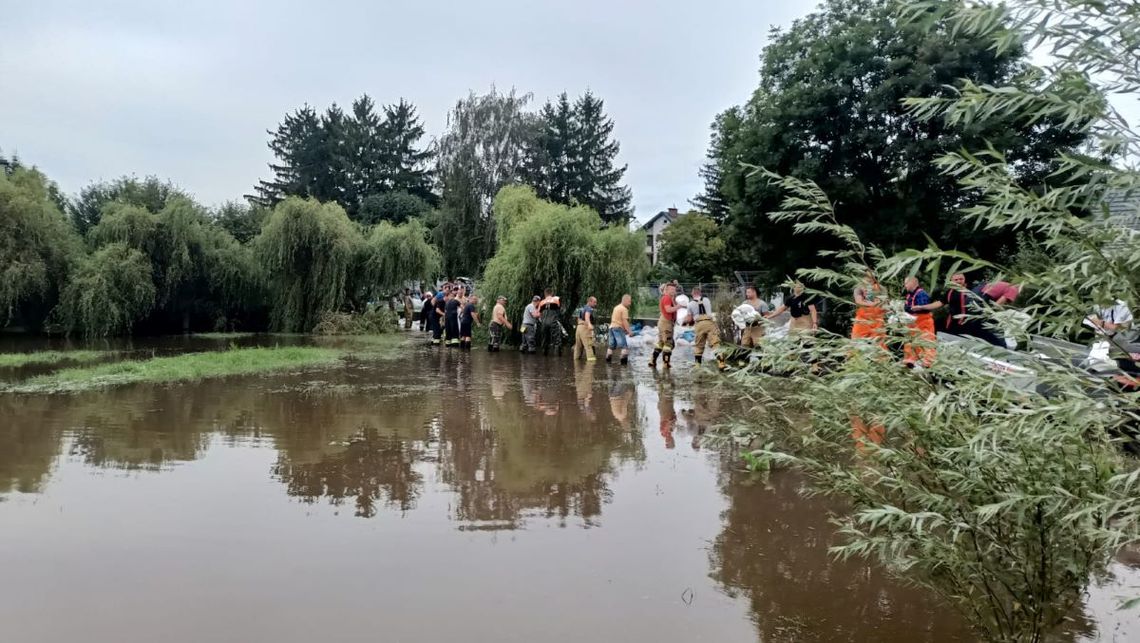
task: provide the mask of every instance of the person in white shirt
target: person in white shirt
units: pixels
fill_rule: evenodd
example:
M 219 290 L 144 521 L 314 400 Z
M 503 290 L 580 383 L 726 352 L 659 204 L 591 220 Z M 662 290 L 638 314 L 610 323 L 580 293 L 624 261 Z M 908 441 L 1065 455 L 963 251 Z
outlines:
M 700 286 L 696 286 L 692 290 L 688 306 L 688 325 L 693 325 L 695 333 L 694 356 L 698 366 L 702 361 L 706 345 L 713 349 L 720 370 L 725 370 L 726 363 L 724 358 L 717 349 L 720 342 L 720 336 L 713 307 L 709 299 L 703 296 Z
M 1124 301 L 1116 299 L 1110 305 L 1097 307 L 1096 312 L 1089 317 L 1089 321 L 1098 329 L 1108 336 L 1120 335 L 1124 337 L 1131 336 L 1133 317 L 1130 309 Z

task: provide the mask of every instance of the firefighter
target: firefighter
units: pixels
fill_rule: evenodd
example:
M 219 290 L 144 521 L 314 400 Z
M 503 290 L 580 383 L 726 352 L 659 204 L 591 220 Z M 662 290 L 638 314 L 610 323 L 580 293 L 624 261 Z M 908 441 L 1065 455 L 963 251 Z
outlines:
M 675 284 L 666 284 L 664 293 L 659 302 L 660 315 L 658 321 L 658 339 L 649 364 L 650 368 L 656 368 L 658 356 L 663 356 L 663 362 L 666 369 L 671 367 L 671 356 L 674 346 L 674 329 L 677 307 L 674 300 L 675 292 Z
M 719 329 L 716 322 L 711 302 L 708 298 L 703 296 L 700 286 L 695 286 L 692 290 L 688 307 L 689 316 L 688 325 L 694 326 L 695 336 L 694 354 L 696 363 L 701 365 L 706 345 L 713 350 L 720 371 L 724 371 L 727 366 L 723 357 L 717 349 L 720 343 Z
M 547 288 L 544 293 L 545 297 L 539 304 L 538 308 L 540 317 L 539 326 L 540 340 L 543 346 L 544 355 L 548 355 L 551 348 L 555 349 L 558 355 L 562 356 L 562 329 L 559 318 L 560 312 L 560 298 L 553 294 L 553 289 Z
M 574 345 L 572 353 L 576 362 L 583 353 L 588 363 L 596 360 L 593 344 L 594 326 L 594 311 L 597 304 L 596 298 L 591 296 L 583 307 L 578 311 Z

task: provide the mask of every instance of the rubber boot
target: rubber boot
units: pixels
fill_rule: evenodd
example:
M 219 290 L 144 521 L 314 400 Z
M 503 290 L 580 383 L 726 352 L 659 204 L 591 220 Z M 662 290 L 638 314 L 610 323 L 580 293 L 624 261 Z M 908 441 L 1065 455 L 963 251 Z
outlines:
M 627 355 L 623 355 L 620 359 L 620 364 L 623 365 L 627 365 L 628 363 L 628 357 Z
M 696 363 L 698 366 L 702 364 L 703 357 L 700 355 L 696 355 L 695 358 Z
M 661 353 L 661 349 L 655 349 L 652 354 L 651 360 L 650 360 L 649 365 L 652 369 L 657 367 L 657 359 Z
M 665 368 L 670 369 L 671 367 L 671 351 L 664 351 L 663 354 L 663 364 Z
M 605 362 L 608 363 L 612 363 L 612 353 L 608 353 L 605 357 Z
M 727 364 L 725 358 L 721 355 L 716 355 L 718 370 L 724 372 L 727 368 Z

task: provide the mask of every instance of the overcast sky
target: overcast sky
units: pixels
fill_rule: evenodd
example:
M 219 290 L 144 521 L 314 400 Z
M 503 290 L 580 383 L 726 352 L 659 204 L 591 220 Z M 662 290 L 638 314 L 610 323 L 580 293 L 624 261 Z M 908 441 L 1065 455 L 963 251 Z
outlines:
M 267 130 L 304 102 L 322 109 L 334 101 L 345 107 L 363 92 L 382 104 L 405 98 L 416 105 L 431 138 L 441 134 L 448 109 L 469 91 L 516 88 L 542 101 L 563 91 L 577 94 L 588 88 L 604 99 L 615 127 L 639 219 L 672 205 L 685 209 L 700 185 L 696 174 L 706 148 L 709 124 L 717 112 L 745 100 L 758 83 L 758 58 L 771 24 L 785 25 L 814 8 L 815 0 L 665 0 L 464 0 L 301 2 L 250 0 L 216 2 L 0 0 L 0 149 L 38 166 L 71 194 L 90 182 L 130 174 L 168 177 L 209 205 L 240 197 L 268 172 Z

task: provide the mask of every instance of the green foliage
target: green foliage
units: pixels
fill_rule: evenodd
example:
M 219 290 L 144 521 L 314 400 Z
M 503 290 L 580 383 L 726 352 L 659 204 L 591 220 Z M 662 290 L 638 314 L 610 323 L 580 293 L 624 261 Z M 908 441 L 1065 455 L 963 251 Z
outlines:
M 535 131 L 528 144 L 523 180 L 534 187 L 540 198 L 568 205 L 584 205 L 595 210 L 606 223 L 627 221 L 632 213 L 630 188 L 620 185 L 627 166 L 615 167 L 614 161 L 621 148 L 617 141 L 612 140 L 613 121 L 604 114 L 603 101 L 587 91 L 572 104 L 565 92 L 559 96 L 556 103 L 548 101 L 539 112 Z
M 156 214 L 164 208 L 169 200 L 176 197 L 188 198 L 188 195 L 168 181 L 163 181 L 154 176 L 148 176 L 143 179 L 131 176 L 125 176 L 113 181 L 96 183 L 86 186 L 69 206 L 69 213 L 77 229 L 85 234 L 100 221 L 104 213 L 103 209 L 109 204 L 116 202 L 139 207 Z
M 68 333 L 78 332 L 89 338 L 129 333 L 136 323 L 153 309 L 156 298 L 156 289 L 152 279 L 152 266 L 145 253 L 117 241 L 103 247 L 82 262 L 64 288 L 55 315 Z
M 659 260 L 667 265 L 675 267 L 682 281 L 691 282 L 706 282 L 723 273 L 726 265 L 725 259 L 726 243 L 716 222 L 704 213 L 690 212 L 678 218 L 662 232 Z
M 442 199 L 433 238 L 442 255 L 443 272 L 453 276 L 478 274 L 496 249 L 496 236 L 492 214 L 493 199 L 504 186 L 519 182 L 522 177 L 527 144 L 533 134 L 535 117 L 525 109 L 531 98 L 530 94 L 518 95 L 514 90 L 502 95 L 493 88 L 487 95 L 472 94 L 458 102 L 448 117 L 448 128 L 438 143 L 437 175 L 442 183 Z
M 345 353 L 339 349 L 296 346 L 267 348 L 234 348 L 224 351 L 210 351 L 141 360 L 130 360 L 91 366 L 65 369 L 5 387 L 8 392 L 45 393 L 75 392 L 144 382 L 159 383 L 183 382 L 227 376 L 256 374 L 290 369 L 319 367 L 337 363 Z
M 362 242 L 360 233 L 339 205 L 291 197 L 276 206 L 255 243 L 260 262 L 266 271 L 270 286 L 272 306 L 271 318 L 273 329 L 289 332 L 306 332 L 312 330 L 324 313 L 338 310 L 344 301 L 349 273 L 355 266 Z
M 153 277 L 157 292 L 156 306 L 149 323 L 155 330 L 180 332 L 195 329 L 221 329 L 231 326 L 233 321 L 260 304 L 263 278 L 250 250 L 242 246 L 220 226 L 214 225 L 203 208 L 183 196 L 170 199 L 159 213 L 153 214 L 138 206 L 115 202 L 105 205 L 103 218 L 88 234 L 89 241 L 96 247 L 120 242 L 145 254 L 153 268 Z
M 78 236 L 51 198 L 50 185 L 44 176 L 36 170 L 16 167 L 0 172 L 0 328 L 15 320 L 37 327 L 55 304 L 60 289 L 82 253 L 82 247 Z
M 0 353 L 0 368 L 15 368 L 30 365 L 51 365 L 68 362 L 82 363 L 99 361 L 115 355 L 114 351 L 78 350 L 70 350 L 66 351 L 43 351 L 28 353 Z
M 327 312 L 322 315 L 320 320 L 313 330 L 313 334 L 326 336 L 349 335 L 375 335 L 389 333 L 395 331 L 397 327 L 398 318 L 395 312 L 382 307 L 371 309 L 362 313 Z
M 995 118 L 977 118 L 971 123 L 924 119 L 901 103 L 904 99 L 933 97 L 948 101 L 973 84 L 1032 88 L 1037 80 L 1026 72 L 1026 49 L 1018 42 L 994 49 L 985 38 L 936 19 L 926 26 L 897 18 L 894 0 L 827 0 L 818 11 L 773 34 L 763 53 L 760 85 L 743 109 L 719 115 L 711 141 L 705 194 L 701 201 L 722 212 L 727 207 L 731 258 L 736 267 L 761 270 L 760 284 L 773 286 L 800 267 L 820 264 L 816 251 L 835 244 L 827 235 L 794 236 L 789 223 L 772 221 L 763 214 L 776 208 L 781 194 L 765 180 L 740 167 L 740 161 L 815 182 L 835 201 L 837 221 L 849 225 L 862 237 L 889 251 L 914 246 L 926 233 L 941 247 L 959 249 L 992 260 L 1014 241 L 1009 230 L 970 226 L 956 215 L 956 209 L 977 199 L 975 192 L 957 190 L 953 178 L 932 162 L 947 152 L 991 146 L 1005 154 L 1020 187 L 1040 187 L 1055 168 L 1057 153 L 1072 151 L 1085 137 L 1076 124 L 1051 115 L 1030 124 L 999 112 Z M 963 5 L 957 0 L 940 3 L 944 10 Z
M 273 133 L 269 146 L 279 162 L 269 165 L 275 178 L 258 183 L 256 202 L 270 207 L 288 196 L 310 197 L 338 203 L 354 219 L 362 218 L 364 205 L 371 198 L 391 194 L 409 195 L 421 201 L 434 202 L 430 172 L 426 169 L 432 153 L 420 147 L 424 129 L 412 105 L 403 100 L 383 108 L 383 117 L 376 112 L 375 104 L 369 96 L 363 95 L 353 103 L 351 114 L 345 114 L 335 103 L 321 116 L 308 104 L 288 115 Z M 378 204 L 373 201 L 369 203 L 368 222 L 380 221 L 383 213 L 394 215 L 397 223 L 407 217 L 409 207 L 420 207 L 418 203 L 396 202 L 400 209 L 389 212 L 390 204 Z
M 1140 540 L 1140 465 L 1121 448 L 1135 446 L 1135 394 L 1063 364 L 1030 359 L 1018 362 L 1037 390 L 1027 392 L 953 344 L 939 344 L 937 360 L 920 372 L 903 368 L 876 344 L 823 334 L 809 340 L 768 341 L 762 356 L 763 369 L 790 374 L 794 388 L 757 374 L 741 375 L 749 389 L 767 391 L 765 418 L 734 429 L 741 443 L 773 442 L 752 454 L 805 469 L 820 490 L 847 499 L 854 512 L 839 520 L 844 541 L 835 551 L 841 555 L 874 557 L 896 573 L 938 592 L 965 615 L 988 641 L 1038 641 L 1051 637 L 1080 605 L 1084 589 L 1122 547 Z M 1096 155 L 1115 164 L 1062 153 L 1053 161 L 1056 183 L 1028 190 L 1018 175 L 1016 158 L 992 147 L 949 151 L 933 163 L 961 190 L 962 225 L 1005 233 L 1028 232 L 1042 250 L 1029 249 L 1008 266 L 929 243 L 889 255 L 866 243 L 855 228 L 842 223 L 820 185 L 759 171 L 748 176 L 787 195 L 775 219 L 804 234 L 832 236 L 839 249 L 830 255 L 835 268 L 800 270 L 802 277 L 835 290 L 852 286 L 869 268 L 888 284 L 912 273 L 986 272 L 1025 286 L 1019 306 L 1032 315 L 1034 331 L 1055 336 L 1071 335 L 1094 304 L 1113 298 L 1137 302 L 1140 236 L 1103 212 L 1108 198 L 1140 188 L 1140 174 L 1124 163 L 1140 137 L 1104 105 L 1105 91 L 1140 91 L 1131 37 L 1140 25 L 1128 2 L 1025 0 L 1006 4 L 927 2 L 903 4 L 906 27 L 947 31 L 989 46 L 996 55 L 1026 47 L 1053 53 L 1051 68 L 1026 70 L 1041 82 L 1003 85 L 965 84 L 958 95 L 907 100 L 909 115 L 925 123 L 983 131 L 996 124 L 1062 122 L 1089 134 Z M 889 320 L 886 343 L 895 350 L 907 342 L 905 329 Z M 986 310 L 981 321 L 997 322 L 997 313 Z
M 361 204 L 359 221 L 365 224 L 375 224 L 383 221 L 399 224 L 415 219 L 421 218 L 430 212 L 431 208 L 430 204 L 422 198 L 403 192 L 389 192 L 380 194 L 372 194 L 364 198 Z
M 499 295 L 507 296 L 509 303 L 508 315 L 514 323 L 521 319 L 522 309 L 532 296 L 551 286 L 562 299 L 563 316 L 569 319 L 575 307 L 585 302 L 588 296 L 596 296 L 602 306 L 615 304 L 623 293 L 634 294 L 648 273 L 649 266 L 644 254 L 642 237 L 621 225 L 604 227 L 600 218 L 593 210 L 582 206 L 571 207 L 540 200 L 528 188 L 506 188 L 496 199 L 496 219 L 509 222 L 509 232 L 487 268 L 479 287 L 489 302 Z
M 428 232 L 417 219 L 397 226 L 384 222 L 372 228 L 360 250 L 359 267 L 352 276 L 351 283 L 358 284 L 353 290 L 353 295 L 366 301 L 400 292 L 411 281 L 426 281 L 438 274 L 440 263 L 439 253 L 427 240 Z
M 268 217 L 270 209 L 265 207 L 236 201 L 228 201 L 212 211 L 210 217 L 214 223 L 230 234 L 234 239 L 243 244 L 248 243 L 258 235 L 264 222 Z

